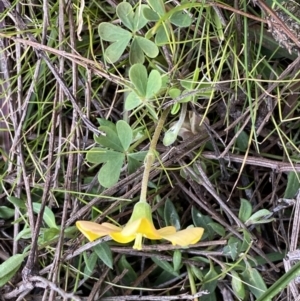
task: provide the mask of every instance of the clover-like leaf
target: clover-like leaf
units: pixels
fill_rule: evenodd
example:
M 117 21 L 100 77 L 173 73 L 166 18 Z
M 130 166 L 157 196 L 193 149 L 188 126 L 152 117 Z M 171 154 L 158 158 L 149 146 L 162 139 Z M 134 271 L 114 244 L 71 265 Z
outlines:
M 133 133 L 131 128 L 128 124 L 128 123 L 122 120 L 119 120 L 116 125 L 118 136 L 121 143 L 123 147 L 124 151 L 127 151 L 132 141 L 133 137 Z
M 116 9 L 116 13 L 118 17 L 119 17 L 121 21 L 126 27 L 132 31 L 134 31 L 134 14 L 132 6 L 127 2 L 122 2 L 120 3 L 119 3 Z
M 159 50 L 155 43 L 150 40 L 143 37 L 137 36 L 136 35 L 135 40 L 136 40 L 138 44 L 141 49 L 148 57 L 153 58 L 157 57 L 158 53 L 159 55 Z
M 116 184 L 117 183 L 120 176 L 121 170 L 124 162 L 125 156 L 123 153 L 118 152 L 114 152 L 114 155 L 112 159 L 106 162 L 101 168 L 99 172 L 98 177 L 99 182 L 103 187 L 108 188 Z M 107 151 L 109 152 L 113 152 L 114 151 Z
M 143 64 L 145 60 L 145 56 L 143 51 L 140 46 L 137 40 L 137 37 L 135 37 L 132 42 L 130 49 L 129 56 L 129 60 L 131 65 L 138 64 Z
M 115 42 L 109 46 L 107 48 L 104 53 L 105 58 L 108 63 L 114 63 L 119 60 L 121 56 L 124 52 L 130 40 L 130 38 L 126 38 Z
M 105 126 L 101 126 L 99 129 L 104 132 L 105 132 L 106 136 L 102 135 L 98 136 L 94 136 L 94 140 L 99 144 L 104 147 L 110 148 L 120 152 L 123 152 L 124 150 L 122 144 L 116 131 L 114 131 L 111 127 Z
M 191 17 L 184 12 L 182 11 L 178 11 L 171 15 L 170 22 L 175 25 L 179 27 L 189 27 L 191 25 L 192 21 Z
M 133 109 L 143 103 L 146 105 L 150 113 L 154 113 L 154 117 L 156 114 L 152 109 L 150 104 L 145 101 L 152 99 L 155 95 L 161 88 L 162 84 L 162 79 L 158 71 L 152 70 L 148 78 L 147 70 L 145 66 L 141 64 L 135 64 L 130 68 L 129 72 L 129 76 L 131 81 L 135 87 L 137 91 L 132 91 L 127 97 L 125 103 L 125 108 L 128 110 Z
M 105 51 L 104 55 L 106 60 L 110 63 L 114 63 L 120 58 L 131 39 L 132 38 L 132 34 L 128 31 L 123 29 L 122 28 L 115 25 L 108 23 L 104 22 L 99 25 L 99 34 L 102 39 L 109 42 L 113 42 Z
M 128 110 L 132 110 L 139 106 L 142 102 L 141 98 L 134 92 L 130 92 L 127 97 L 125 101 L 125 109 Z
M 170 28 L 171 24 L 170 26 L 165 25 L 167 26 L 160 26 L 157 31 L 155 38 L 155 44 L 161 46 L 159 45 L 164 45 L 170 42 Z
M 129 71 L 129 77 L 131 81 L 134 85 L 137 90 L 141 96 L 146 96 L 147 85 L 148 77 L 147 70 L 145 66 L 141 64 L 136 64 L 132 66 Z
M 162 0 L 149 0 L 147 1 L 151 8 L 160 16 L 164 15 L 165 13 L 165 6 Z
M 161 88 L 162 84 L 162 81 L 160 73 L 156 70 L 152 70 L 149 75 L 148 82 L 147 80 L 146 98 L 149 99 L 153 97 L 154 95 L 158 93 Z
M 102 126 L 106 126 L 112 129 L 112 130 L 116 131 L 116 125 L 112 122 L 111 121 L 104 118 L 97 118 L 97 120 L 101 127 Z
M 158 14 L 154 11 L 151 9 L 147 7 L 146 6 L 143 10 L 143 14 L 145 18 L 149 21 L 152 21 L 157 22 L 160 18 Z
M 102 39 L 109 42 L 113 42 L 121 40 L 127 37 L 128 38 L 130 39 L 132 36 L 132 34 L 128 31 L 120 27 L 110 23 L 106 22 L 103 22 L 99 25 L 98 30 L 99 34 Z
M 130 153 L 127 155 L 128 167 L 128 173 L 130 174 L 136 171 L 142 164 L 148 152 L 149 151 L 141 151 L 139 152 L 134 153 Z
M 143 11 L 145 8 L 149 8 L 147 7 L 149 6 L 141 4 L 143 5 L 140 5 L 136 8 L 133 21 L 134 27 L 134 31 L 138 31 L 145 26 L 148 22 L 147 17 L 146 19 L 143 13 Z
M 88 162 L 97 164 L 104 163 L 106 162 L 114 159 L 116 155 L 116 152 L 111 150 L 108 150 L 103 148 L 97 147 L 95 147 L 88 151 L 86 158 Z

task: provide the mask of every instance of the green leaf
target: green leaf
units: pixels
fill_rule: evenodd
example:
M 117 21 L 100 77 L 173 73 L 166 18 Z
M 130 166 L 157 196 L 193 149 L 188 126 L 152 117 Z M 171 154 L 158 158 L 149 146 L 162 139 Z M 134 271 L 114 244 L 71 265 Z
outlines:
M 135 172 L 142 164 L 141 162 L 129 156 L 130 154 L 127 156 L 128 166 L 128 173 L 131 174 Z
M 54 228 L 58 229 L 58 225 L 57 227 L 55 216 L 51 209 L 49 207 L 45 206 L 43 217 L 44 222 L 46 223 L 49 228 Z M 34 202 L 33 204 L 32 202 L 33 210 L 34 212 L 38 214 L 39 213 L 41 208 L 41 204 L 39 203 Z
M 143 162 L 148 152 L 149 151 L 141 151 L 137 152 L 128 154 L 128 156 L 138 161 Z
M 173 263 L 174 271 L 179 272 L 181 266 L 182 260 L 182 254 L 180 250 L 174 250 L 173 257 Z
M 195 226 L 204 228 L 205 229 L 202 240 L 208 237 L 211 241 L 214 238 L 215 234 L 215 233 L 212 228 L 208 226 L 208 224 L 213 222 L 213 220 L 208 216 L 204 215 L 193 206 L 192 209 L 192 216 L 193 222 Z
M 237 297 L 243 300 L 244 300 L 245 296 L 245 287 L 243 282 L 239 276 L 235 271 L 231 270 L 231 285 L 234 292 Z
M 109 160 L 107 163 L 102 166 L 99 172 L 98 177 L 99 182 L 103 187 L 108 188 L 114 185 L 118 182 L 125 157 L 125 155 L 121 153 L 116 153 L 116 154 L 113 160 Z
M 275 296 L 286 288 L 288 284 L 290 284 L 296 277 L 300 276 L 300 261 L 299 261 L 288 271 L 282 276 L 270 287 L 262 294 L 260 296 L 256 301 L 271 301 Z
M 166 261 L 162 260 L 159 257 L 153 256 L 151 258 L 153 262 L 163 269 L 165 271 L 175 276 L 179 276 L 178 272 L 174 271 L 173 266 L 172 268 L 171 264 Z
M 151 58 L 155 58 L 159 54 L 159 50 L 156 44 L 150 40 L 143 37 L 137 36 L 136 35 L 135 39 L 137 42 L 139 46 L 146 55 Z
M 201 301 L 216 301 L 216 297 L 215 292 L 217 286 L 218 278 L 217 279 L 218 274 L 216 272 L 212 263 L 211 262 L 209 272 L 205 275 L 203 280 L 204 284 L 202 285 L 201 290 L 206 290 L 210 293 L 201 297 Z
M 158 28 L 155 38 L 155 44 L 158 46 L 164 45 L 169 43 L 170 41 L 170 27 L 168 26 L 162 26 Z
M 147 71 L 145 66 L 141 64 L 135 64 L 130 68 L 129 73 L 129 77 L 132 82 L 137 90 L 141 96 L 145 97 L 146 96 L 147 86 L 148 76 Z
M 113 258 L 111 250 L 106 242 L 102 242 L 95 246 L 93 248 L 95 252 L 98 256 L 101 261 L 107 266 L 111 269 L 113 269 Z
M 110 150 L 104 149 L 105 148 L 94 147 L 87 152 L 86 159 L 88 162 L 98 164 L 106 162 L 109 160 L 113 159 L 115 155 L 115 152 Z
M 22 229 L 14 239 L 17 241 L 20 239 L 30 239 L 32 236 L 31 229 L 29 228 L 25 228 L 23 229 Z
M 143 10 L 148 7 L 147 6 L 142 4 L 137 7 L 135 11 L 133 23 L 134 25 L 134 31 L 138 31 L 145 26 L 148 22 L 148 21 L 145 17 L 143 13 Z
M 183 91 L 181 96 L 185 96 L 185 97 L 184 97 L 179 101 L 182 103 L 188 102 L 193 100 L 193 96 L 191 95 L 189 95 L 190 90 L 189 92 L 189 90 L 185 90 Z M 186 96 L 184 95 L 188 95 Z
M 242 131 L 238 136 L 236 140 L 237 144 L 238 147 L 240 151 L 246 151 L 248 147 L 249 139 L 249 138 L 248 134 L 244 131 Z M 237 126 L 235 129 L 236 134 L 239 130 Z
M 120 271 L 124 271 L 125 269 L 129 270 L 127 272 L 122 279 L 125 285 L 129 286 L 137 279 L 137 275 L 132 266 L 127 260 L 125 255 L 122 255 L 120 261 L 119 259 L 118 266 Z
M 270 222 L 270 220 L 264 219 L 265 220 L 261 220 L 261 218 L 266 217 L 272 215 L 272 214 L 269 210 L 265 209 L 261 209 L 252 215 L 244 224 L 248 226 L 252 224 L 263 223 Z
M 165 6 L 163 1 L 161 0 L 147 0 L 148 3 L 151 7 L 158 15 L 163 16 L 165 13 Z
M 88 162 L 99 164 L 100 163 L 104 163 L 108 161 L 112 161 L 121 154 L 120 153 L 120 152 L 105 149 L 101 148 L 92 148 L 87 154 L 87 158 Z
M 125 109 L 129 111 L 134 109 L 143 103 L 140 97 L 134 92 L 130 92 L 127 97 L 125 101 Z
M 9 219 L 14 216 L 15 212 L 15 210 L 6 206 L 0 206 L 0 219 L 5 219 L 3 220 Z
M 292 171 L 288 173 L 288 180 L 286 190 L 285 188 L 284 198 L 290 199 L 294 198 L 300 186 L 299 177 L 300 179 L 300 173 L 297 173 Z
M 104 118 L 97 118 L 97 120 L 100 125 L 101 126 L 105 126 L 110 128 L 114 131 L 116 132 L 116 127 L 115 123 L 114 123 L 111 121 Z M 93 136 L 96 137 L 98 136 Z
M 198 280 L 203 281 L 203 274 L 200 268 L 197 267 L 193 265 L 190 265 L 191 269 L 191 270 L 194 275 Z
M 120 58 L 132 37 L 132 34 L 126 30 L 125 30 L 118 26 L 105 22 L 104 22 L 100 24 L 98 28 L 99 34 L 102 39 L 106 41 L 113 42 L 105 51 L 104 55 L 106 60 L 110 63 L 114 63 L 115 62 Z
M 188 27 L 192 24 L 192 20 L 190 16 L 184 12 L 183 11 L 180 11 L 176 12 L 171 16 L 170 21 L 173 24 L 179 27 Z
M 129 41 L 131 39 L 132 35 L 130 32 L 124 29 L 123 29 L 119 26 L 114 25 L 110 23 L 104 22 L 103 22 L 98 26 L 99 36 L 104 40 L 110 42 L 114 42 L 122 40 L 127 40 Z M 126 46 L 128 44 L 127 42 Z
M 7 283 L 16 273 L 21 265 L 24 259 L 25 255 L 21 254 L 15 254 L 9 258 L 0 265 L 0 287 L 1 287 Z
M 137 41 L 137 37 L 135 37 L 132 42 L 131 45 L 129 55 L 129 60 L 131 65 L 138 64 L 143 64 L 145 60 L 145 56 L 143 51 Z
M 239 212 L 239 219 L 244 223 L 249 219 L 252 213 L 252 206 L 250 202 L 248 200 L 241 198 L 241 204 Z
M 174 281 L 174 275 L 167 272 L 168 271 L 163 270 L 158 276 L 157 275 L 155 281 L 151 283 L 154 287 L 157 286 L 161 285 L 165 283 L 168 283 L 170 281 Z
M 125 26 L 132 31 L 134 31 L 134 14 L 132 6 L 127 2 L 122 2 L 117 5 L 116 12 L 117 15 Z
M 179 111 L 181 106 L 180 103 L 176 103 L 172 106 L 171 113 L 172 115 L 176 115 Z
M 142 164 L 148 151 L 140 151 L 142 152 L 132 153 L 131 153 L 127 155 L 128 165 L 128 170 L 129 174 L 131 174 L 137 170 Z
M 214 232 L 218 234 L 222 237 L 226 236 L 225 235 L 225 231 L 224 227 L 219 224 L 215 222 L 212 222 L 207 225 L 210 226 L 213 230 Z
M 152 70 L 149 75 L 148 81 L 147 83 L 146 98 L 149 99 L 153 98 L 154 95 L 158 93 L 161 88 L 162 84 L 162 81 L 160 73 L 156 70 Z
M 131 38 L 127 37 L 124 38 L 115 42 L 106 48 L 104 55 L 105 58 L 108 63 L 114 63 L 118 61 L 125 50 Z
M 238 238 L 234 237 L 230 237 L 227 244 L 228 245 L 223 248 L 223 254 L 227 256 L 231 256 L 232 260 L 236 260 L 240 252 L 241 245 L 241 241 Z
M 117 131 L 118 136 L 121 143 L 123 147 L 124 151 L 127 151 L 132 141 L 133 137 L 133 132 L 130 126 L 128 123 L 122 120 L 119 120 L 116 125 Z
M 84 279 L 88 279 L 92 274 L 96 265 L 98 257 L 98 256 L 95 252 L 88 256 L 87 256 L 86 252 L 83 253 L 84 257 L 84 261 L 85 265 L 84 270 Z
M 177 122 L 178 123 L 173 124 L 168 130 L 165 134 L 163 140 L 164 147 L 165 146 L 169 146 L 175 142 L 177 138 L 178 134 L 180 130 L 180 127 L 181 123 Z
M 21 209 L 27 209 L 26 205 L 24 201 L 16 197 L 12 196 L 8 196 L 7 199 L 10 202 L 14 205 L 20 208 Z
M 168 92 L 169 96 L 173 99 L 175 99 L 180 96 L 181 92 L 180 89 L 176 88 L 171 88 Z
M 0 278 L 0 288 L 4 286 L 18 271 L 18 269 L 14 269 L 16 270 L 13 270 L 7 273 L 4 277 Z
M 249 289 L 254 295 L 257 298 L 261 297 L 267 290 L 266 284 L 265 283 L 259 272 L 248 264 L 247 265 L 245 270 L 241 275 L 245 283 L 248 287 Z
M 251 236 L 248 230 L 247 229 L 243 229 L 244 236 L 243 239 L 242 245 L 240 247 L 240 252 L 244 252 L 248 249 L 250 244 L 251 244 L 252 240 Z
M 97 137 L 95 136 L 94 138 L 97 143 L 104 147 L 110 148 L 114 150 L 119 152 L 123 152 L 123 147 L 116 131 L 115 131 L 109 127 L 103 126 L 102 126 L 98 128 L 106 134 L 106 136 L 102 135 L 101 135 Z
M 175 230 L 180 230 L 181 226 L 180 223 L 180 219 L 176 209 L 173 203 L 170 199 L 167 199 L 165 204 L 164 211 L 164 219 L 167 226 L 173 226 L 177 229 Z
M 42 234 L 42 238 L 44 243 L 51 241 L 52 239 L 60 234 L 60 230 L 57 228 L 47 228 L 49 229 L 45 229 L 45 230 Z
M 150 21 L 157 22 L 160 18 L 158 14 L 151 9 L 147 7 L 146 6 L 143 10 L 143 14 L 146 19 Z

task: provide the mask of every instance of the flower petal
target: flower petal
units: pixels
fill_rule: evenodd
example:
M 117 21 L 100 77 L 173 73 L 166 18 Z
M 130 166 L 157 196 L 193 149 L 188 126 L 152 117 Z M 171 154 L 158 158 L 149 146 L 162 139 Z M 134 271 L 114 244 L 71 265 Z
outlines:
M 152 222 L 145 218 L 141 218 L 139 219 L 128 223 L 122 231 L 122 235 L 127 236 L 141 234 L 146 237 L 150 239 L 160 239 L 162 238 L 158 231 L 155 228 Z
M 176 232 L 176 228 L 172 226 L 167 226 L 169 227 L 165 227 L 157 230 L 159 234 L 163 237 L 164 235 L 168 235 L 175 234 Z
M 109 223 L 98 224 L 93 222 L 87 221 L 77 221 L 76 224 L 77 228 L 91 241 L 93 241 L 100 237 L 108 235 L 112 232 L 119 232 L 123 229 L 121 228 Z
M 131 235 L 125 236 L 121 233 L 123 232 L 113 232 L 111 233 L 110 234 L 111 238 L 116 241 L 120 243 L 127 243 L 133 241 L 136 237 L 136 235 Z
M 177 232 L 173 234 L 162 235 L 163 238 L 167 240 L 172 242 L 173 245 L 186 246 L 188 245 L 197 243 L 201 238 L 203 234 L 204 230 L 205 229 L 198 227 L 194 227 L 196 228 L 190 228 L 180 231 Z

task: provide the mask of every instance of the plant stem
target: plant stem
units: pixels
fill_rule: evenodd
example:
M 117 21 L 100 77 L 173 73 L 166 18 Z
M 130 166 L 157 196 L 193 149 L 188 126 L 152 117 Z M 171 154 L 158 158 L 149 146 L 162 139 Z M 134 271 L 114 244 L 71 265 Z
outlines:
M 160 117 L 158 123 L 151 140 L 149 150 L 147 155 L 146 156 L 145 161 L 145 165 L 142 182 L 141 188 L 140 201 L 145 202 L 147 202 L 147 192 L 149 177 L 152 165 L 153 164 L 155 160 L 156 150 L 156 146 L 160 135 L 167 117 L 170 110 L 170 108 L 165 109 Z

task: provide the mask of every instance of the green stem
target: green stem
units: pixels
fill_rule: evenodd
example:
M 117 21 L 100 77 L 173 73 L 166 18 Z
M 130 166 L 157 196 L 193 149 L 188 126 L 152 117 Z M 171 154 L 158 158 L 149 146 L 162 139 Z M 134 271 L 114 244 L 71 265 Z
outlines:
M 152 165 L 154 163 L 155 159 L 155 155 L 157 143 L 159 138 L 170 109 L 169 108 L 164 111 L 163 112 L 159 120 L 151 141 L 148 153 L 146 156 L 145 161 L 145 165 L 142 182 L 141 188 L 140 201 L 145 202 L 147 202 L 147 192 L 149 177 Z
M 192 273 L 191 269 L 189 265 L 186 265 L 187 270 L 188 272 L 188 276 L 191 289 L 191 294 L 194 295 L 198 292 L 197 291 L 194 278 L 192 274 Z M 198 301 L 198 298 L 194 298 L 193 301 Z

